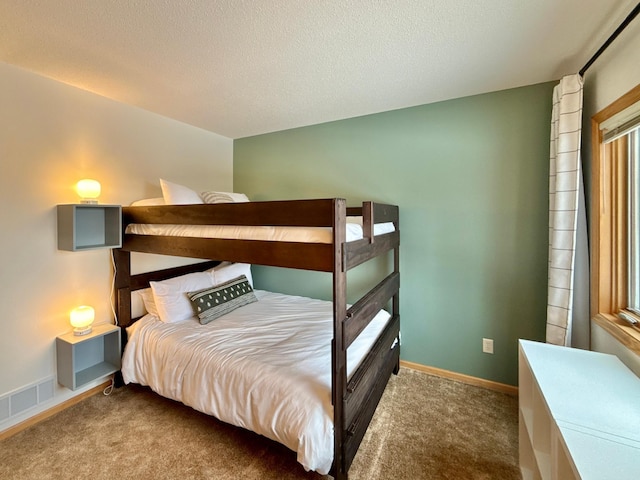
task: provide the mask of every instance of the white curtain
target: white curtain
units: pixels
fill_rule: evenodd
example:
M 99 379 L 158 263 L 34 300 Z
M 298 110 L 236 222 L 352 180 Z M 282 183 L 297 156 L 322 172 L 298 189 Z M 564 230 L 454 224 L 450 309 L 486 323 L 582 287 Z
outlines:
M 553 344 L 571 346 L 575 274 L 576 240 L 581 173 L 580 151 L 583 97 L 582 89 L 583 85 L 582 78 L 577 74 L 564 77 L 554 89 L 550 149 L 549 243 L 548 291 L 546 341 Z

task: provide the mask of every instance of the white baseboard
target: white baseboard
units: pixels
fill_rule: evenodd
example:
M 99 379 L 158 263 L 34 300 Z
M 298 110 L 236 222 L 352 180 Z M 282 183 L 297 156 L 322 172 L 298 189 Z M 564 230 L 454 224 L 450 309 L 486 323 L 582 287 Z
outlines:
M 496 391 L 514 396 L 518 396 L 518 387 L 500 383 L 450 371 L 434 367 L 427 366 L 416 363 L 401 360 L 400 363 L 401 366 L 433 375 L 462 382 L 463 383 Z

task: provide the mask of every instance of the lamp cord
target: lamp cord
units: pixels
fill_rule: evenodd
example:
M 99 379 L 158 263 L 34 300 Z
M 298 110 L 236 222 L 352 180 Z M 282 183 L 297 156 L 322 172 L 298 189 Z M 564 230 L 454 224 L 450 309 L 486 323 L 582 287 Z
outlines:
M 108 396 L 113 392 L 115 383 L 115 377 L 113 376 L 111 376 L 111 382 L 103 391 L 103 395 Z

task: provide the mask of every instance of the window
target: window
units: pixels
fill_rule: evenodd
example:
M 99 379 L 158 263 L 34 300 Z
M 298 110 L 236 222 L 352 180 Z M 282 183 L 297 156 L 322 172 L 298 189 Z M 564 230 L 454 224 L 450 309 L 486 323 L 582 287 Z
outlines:
M 640 125 L 627 135 L 628 147 L 628 189 L 629 195 L 628 206 L 628 224 L 629 228 L 628 241 L 628 309 L 636 315 L 634 316 L 640 317 Z
M 593 151 L 592 171 L 593 175 L 591 198 L 592 202 L 591 242 L 592 298 L 592 319 L 628 347 L 640 355 L 640 151 L 640 84 L 636 88 L 593 117 L 592 127 Z
M 626 179 L 624 187 L 619 195 L 626 198 L 626 213 L 621 211 L 620 216 L 621 221 L 626 224 L 627 240 L 623 250 L 626 254 L 626 259 L 622 257 L 626 271 L 626 297 L 622 296 L 620 300 L 624 303 L 615 306 L 614 313 L 618 313 L 623 319 L 634 325 L 640 326 L 640 249 L 638 229 L 640 225 L 638 218 L 640 202 L 640 191 L 638 183 L 640 168 L 640 157 L 638 150 L 640 135 L 640 124 L 628 132 L 618 135 L 613 139 L 607 141 L 607 130 L 603 129 L 603 138 L 605 143 L 612 142 L 612 149 L 604 151 L 609 154 L 604 157 L 604 162 L 619 162 L 620 164 L 617 169 L 621 182 Z M 640 123 L 639 115 L 636 123 Z M 616 308 L 620 312 L 615 312 Z

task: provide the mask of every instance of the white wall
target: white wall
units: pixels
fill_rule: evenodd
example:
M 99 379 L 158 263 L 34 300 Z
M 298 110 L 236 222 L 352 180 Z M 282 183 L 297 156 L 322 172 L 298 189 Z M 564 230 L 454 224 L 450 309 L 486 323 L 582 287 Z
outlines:
M 585 73 L 584 94 L 583 156 L 587 172 L 590 172 L 591 158 L 591 117 L 640 83 L 640 63 L 639 59 L 640 45 L 640 18 L 636 18 L 626 29 L 609 47 L 603 54 Z M 603 329 L 591 322 L 591 349 L 602 352 L 615 354 L 633 370 L 640 375 L 640 356 L 625 348 Z
M 55 336 L 69 330 L 68 311 L 81 304 L 90 304 L 96 308 L 96 323 L 111 321 L 110 292 L 112 273 L 109 249 L 73 253 L 58 251 L 56 244 L 56 204 L 78 202 L 73 186 L 81 178 L 96 178 L 102 185 L 101 203 L 127 204 L 136 199 L 161 195 L 158 179 L 162 177 L 203 190 L 213 189 L 228 190 L 232 189 L 233 143 L 230 139 L 77 89 L 0 62 L 0 329 L 0 398 L 55 374 Z M 72 392 L 56 384 L 52 398 L 48 403 L 0 423 L 1 431 L 82 391 Z

